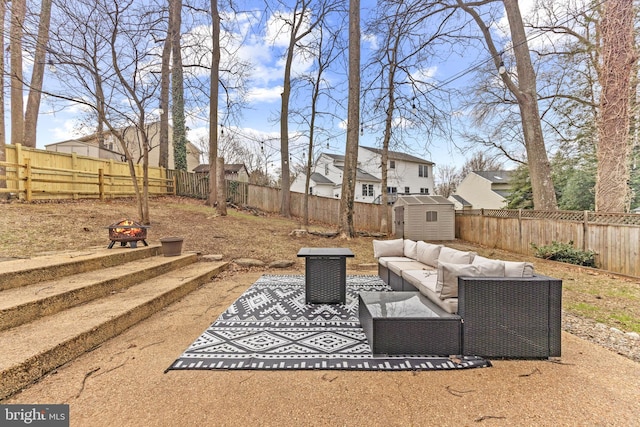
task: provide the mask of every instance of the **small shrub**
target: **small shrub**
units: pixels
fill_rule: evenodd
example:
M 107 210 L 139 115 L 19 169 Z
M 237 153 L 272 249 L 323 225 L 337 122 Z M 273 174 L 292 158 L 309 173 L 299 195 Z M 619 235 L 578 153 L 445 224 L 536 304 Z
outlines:
M 564 243 L 553 241 L 551 245 L 539 246 L 533 243 L 530 244 L 534 250 L 534 256 L 540 258 L 552 260 L 584 266 L 595 267 L 595 257 L 596 253 L 593 251 L 585 251 L 577 249 L 573 247 L 573 241 L 569 241 L 568 243 Z

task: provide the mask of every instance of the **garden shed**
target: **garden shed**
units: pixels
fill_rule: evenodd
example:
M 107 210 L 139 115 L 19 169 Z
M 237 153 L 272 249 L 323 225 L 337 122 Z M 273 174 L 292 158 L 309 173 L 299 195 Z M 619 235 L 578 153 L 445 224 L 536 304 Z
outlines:
M 399 195 L 393 206 L 392 215 L 392 231 L 396 238 L 404 238 L 414 240 L 455 240 L 455 211 L 453 202 L 441 196 L 433 195 Z

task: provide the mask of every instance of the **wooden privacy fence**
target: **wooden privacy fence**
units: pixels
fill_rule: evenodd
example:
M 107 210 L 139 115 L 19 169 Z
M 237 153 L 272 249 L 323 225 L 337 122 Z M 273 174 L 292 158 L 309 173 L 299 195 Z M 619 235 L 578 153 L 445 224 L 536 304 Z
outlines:
M 17 145 L 6 145 L 6 161 L 0 163 L 0 168 L 4 169 L 4 173 L 0 174 L 0 181 L 6 184 L 0 188 L 0 193 L 15 194 L 19 199 L 28 201 L 73 198 L 109 198 L 134 196 L 135 191 L 127 163 L 81 156 L 75 154 L 59 153 L 29 148 Z M 163 168 L 149 167 L 149 195 L 165 195 L 174 193 L 174 182 L 166 178 L 166 172 Z M 135 165 L 138 184 L 142 186 L 142 165 Z
M 612 214 L 583 211 L 486 210 L 456 211 L 456 238 L 517 253 L 533 255 L 534 251 L 531 242 L 539 246 L 551 244 L 553 241 L 565 243 L 572 241 L 577 249 L 595 251 L 597 266 L 605 270 L 633 276 L 640 276 L 640 214 Z
M 167 170 L 167 177 L 174 180 L 176 184 L 176 195 L 201 199 L 207 199 L 209 192 L 209 177 L 208 173 L 198 173 L 176 170 Z M 226 188 L 227 200 L 239 205 L 246 205 L 248 201 L 248 190 L 249 184 L 244 182 L 226 180 Z
M 266 212 L 276 213 L 280 211 L 281 200 L 281 190 L 277 188 L 227 180 L 226 185 L 227 199 L 238 205 L 248 205 Z M 174 179 L 176 183 L 176 195 L 206 199 L 209 191 L 209 174 L 201 174 L 183 171 L 167 170 L 167 176 Z M 316 221 L 337 226 L 339 219 L 340 200 L 309 195 L 309 221 Z M 379 232 L 383 206 L 366 203 L 354 202 L 354 227 L 360 231 L 370 231 Z M 291 214 L 296 217 L 303 218 L 303 212 L 304 194 L 292 192 L 290 203 Z M 388 228 L 387 232 L 391 232 L 391 207 L 387 205 L 388 219 Z

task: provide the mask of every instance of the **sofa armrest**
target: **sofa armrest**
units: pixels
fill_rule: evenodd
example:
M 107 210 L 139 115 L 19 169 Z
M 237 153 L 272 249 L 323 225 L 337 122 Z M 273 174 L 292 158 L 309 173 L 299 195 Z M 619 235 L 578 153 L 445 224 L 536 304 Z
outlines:
M 533 277 L 515 278 L 459 277 L 458 313 L 463 319 L 463 343 L 464 353 L 488 357 L 525 358 L 539 358 L 558 357 L 561 353 L 561 314 L 562 280 L 539 275 Z

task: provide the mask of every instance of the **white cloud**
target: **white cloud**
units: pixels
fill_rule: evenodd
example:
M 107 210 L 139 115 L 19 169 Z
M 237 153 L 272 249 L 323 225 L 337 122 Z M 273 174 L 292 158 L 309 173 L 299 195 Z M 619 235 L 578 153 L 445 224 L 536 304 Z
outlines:
M 247 97 L 248 102 L 277 102 L 281 99 L 281 95 L 283 91 L 283 86 L 276 86 L 271 88 L 257 87 L 251 88 L 248 92 Z

